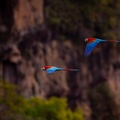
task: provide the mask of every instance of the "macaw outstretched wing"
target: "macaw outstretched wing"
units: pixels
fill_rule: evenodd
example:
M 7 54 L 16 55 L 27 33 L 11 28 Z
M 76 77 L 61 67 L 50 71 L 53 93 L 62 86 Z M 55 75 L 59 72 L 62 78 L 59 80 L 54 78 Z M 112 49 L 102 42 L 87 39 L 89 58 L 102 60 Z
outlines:
M 54 73 L 56 71 L 61 71 L 62 69 L 63 68 L 58 68 L 54 66 L 52 67 L 47 69 L 46 72 L 49 73 Z
M 85 51 L 85 55 L 88 56 L 89 56 L 94 48 L 95 46 L 96 48 L 97 44 L 101 41 L 93 41 L 95 42 L 87 43 Z
M 52 73 L 56 71 L 56 69 L 52 68 L 48 68 L 46 71 L 46 73 Z

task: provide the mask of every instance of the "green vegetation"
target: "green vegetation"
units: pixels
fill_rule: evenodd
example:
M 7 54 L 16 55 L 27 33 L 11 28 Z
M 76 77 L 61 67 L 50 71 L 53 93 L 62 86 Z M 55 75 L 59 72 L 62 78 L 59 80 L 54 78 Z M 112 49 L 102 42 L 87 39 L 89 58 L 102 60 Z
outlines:
M 48 26 L 55 32 L 54 36 L 58 36 L 65 35 L 63 36 L 68 37 L 72 38 L 72 36 L 74 41 L 75 43 L 75 39 L 73 38 L 77 38 L 83 35 L 77 35 L 80 34 L 81 26 L 85 28 L 90 29 L 93 33 L 94 31 L 94 36 L 97 37 L 109 39 L 118 38 L 115 36 L 119 36 L 118 32 L 120 32 L 119 29 L 120 28 L 119 24 L 120 6 L 120 2 L 119 0 L 113 1 L 115 0 L 45 0 L 47 4 L 46 4 L 45 8 L 45 12 Z M 79 38 L 78 41 L 80 40 Z
M 25 98 L 18 94 L 16 91 L 18 91 L 18 87 L 15 86 L 8 83 L 3 83 L 5 82 L 0 81 L 0 120 L 83 120 L 82 113 L 81 109 L 79 108 L 74 111 L 74 112 L 70 110 L 67 106 L 67 102 L 65 98 L 56 98 L 54 97 L 47 100 L 42 100 L 36 97 L 35 97 L 28 99 Z
M 120 109 L 118 105 L 116 103 L 114 97 L 116 97 L 112 95 L 109 88 L 106 84 L 101 84 L 99 85 L 95 88 L 90 91 L 89 95 L 91 106 L 91 108 L 93 112 L 91 117 L 93 117 L 90 119 L 95 120 L 119 120 L 120 118 L 119 113 L 119 109 Z

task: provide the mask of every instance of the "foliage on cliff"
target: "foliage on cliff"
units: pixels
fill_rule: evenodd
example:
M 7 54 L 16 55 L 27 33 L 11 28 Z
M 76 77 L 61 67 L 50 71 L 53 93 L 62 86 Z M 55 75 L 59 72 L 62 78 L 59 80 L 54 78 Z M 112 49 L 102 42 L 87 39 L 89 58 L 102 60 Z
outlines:
M 53 35 L 58 36 L 61 38 L 61 36 L 77 38 L 80 37 L 80 38 L 83 37 L 82 32 L 80 32 L 82 27 L 85 27 L 86 29 L 90 29 L 90 32 L 93 31 L 93 36 L 103 38 L 109 38 L 107 39 L 115 38 L 115 39 L 119 37 L 119 28 L 120 28 L 119 24 L 119 20 L 120 10 L 119 12 L 120 6 L 120 2 L 119 0 L 113 1 L 115 0 L 62 0 L 64 1 L 58 0 L 44 0 L 46 1 L 45 4 L 46 5 L 45 9 L 46 21 L 47 23 L 54 32 L 55 34 Z M 73 39 L 74 41 L 76 40 L 74 39 Z M 85 30 L 84 33 L 86 32 Z
M 1 120 L 5 119 L 10 120 L 46 120 L 83 120 L 82 113 L 81 109 L 79 108 L 74 111 L 74 112 L 70 110 L 67 106 L 67 102 L 65 98 L 51 98 L 47 100 L 42 100 L 38 98 L 32 97 L 34 98 L 28 99 L 27 99 L 18 94 L 19 92 L 19 91 L 18 87 L 15 86 L 5 82 L 0 81 L 0 118 Z

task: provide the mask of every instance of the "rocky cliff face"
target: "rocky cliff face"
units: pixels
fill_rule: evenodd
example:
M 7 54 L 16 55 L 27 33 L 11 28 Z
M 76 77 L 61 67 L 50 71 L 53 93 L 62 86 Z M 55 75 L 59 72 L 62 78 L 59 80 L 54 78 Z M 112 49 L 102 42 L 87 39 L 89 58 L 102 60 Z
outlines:
M 29 28 L 29 29 L 33 27 L 42 23 L 43 23 L 43 12 L 44 14 L 43 7 L 43 0 L 25 0 L 27 1 L 22 0 L 18 0 L 18 5 L 15 7 L 14 12 L 14 25 L 15 29 L 20 30 L 18 31 L 24 30 Z
M 85 111 L 85 115 L 88 116 L 91 114 L 91 110 L 89 104 L 88 96 L 88 92 L 97 85 L 103 83 L 108 83 L 111 89 L 115 94 L 117 103 L 119 104 L 120 98 L 120 57 L 118 49 L 110 44 L 106 45 L 105 43 L 102 47 L 95 49 L 90 57 L 84 56 L 85 44 L 86 43 L 82 42 L 77 45 L 73 44 L 68 40 L 61 42 L 54 40 L 49 39 L 50 35 L 50 31 L 48 31 L 46 27 L 42 25 L 44 19 L 43 14 L 43 0 L 34 0 L 34 2 L 31 0 L 18 0 L 13 9 L 11 18 L 13 21 L 10 28 L 6 23 L 1 23 L 0 29 L 1 35 L 0 33 L 2 39 L 4 33 L 11 36 L 10 38 L 4 36 L 4 39 L 8 41 L 6 44 L 1 44 L 0 51 L 0 76 L 5 80 L 19 85 L 21 89 L 20 91 L 25 97 L 38 96 L 44 98 L 50 97 L 51 96 L 55 96 L 62 97 L 66 96 L 72 109 L 77 105 L 82 105 Z M 63 71 L 61 72 L 57 72 L 53 74 L 47 74 L 39 68 L 45 65 L 52 65 L 60 67 L 79 68 L 81 72 L 67 72 Z M 2 18 L 1 21 L 5 21 Z
M 19 33 L 22 35 L 26 33 L 28 29 L 30 30 L 37 26 L 38 26 L 43 23 L 44 19 L 43 12 L 44 14 L 43 7 L 44 5 L 43 0 L 25 0 L 27 1 L 21 0 L 1 0 L 0 3 L 0 31 L 1 43 L 3 43 L 9 40 L 11 36 L 11 35 L 15 35 Z
M 65 96 L 68 98 L 70 106 L 73 108 L 77 105 L 81 105 L 88 113 L 85 114 L 90 114 L 89 102 L 88 95 L 89 90 L 93 88 L 102 83 L 108 83 L 111 89 L 115 94 L 117 103 L 119 104 L 120 98 L 120 79 L 119 56 L 116 50 L 110 50 L 103 54 L 104 50 L 101 48 L 95 49 L 93 53 L 90 57 L 84 57 L 84 50 L 81 45 L 73 45 L 70 41 L 62 42 L 58 42 L 54 40 L 49 44 L 45 44 L 32 37 L 31 33 L 26 35 L 21 39 L 24 39 L 16 44 L 12 43 L 1 50 L 1 61 L 0 65 L 1 77 L 8 81 L 19 85 L 22 94 L 27 97 L 38 96 L 44 98 L 52 96 L 64 97 Z M 53 74 L 47 74 L 39 68 L 45 65 L 52 65 L 60 67 L 76 68 L 80 68 L 80 72 L 67 72 L 63 71 L 61 72 L 57 72 Z M 28 38 L 25 37 L 28 36 Z

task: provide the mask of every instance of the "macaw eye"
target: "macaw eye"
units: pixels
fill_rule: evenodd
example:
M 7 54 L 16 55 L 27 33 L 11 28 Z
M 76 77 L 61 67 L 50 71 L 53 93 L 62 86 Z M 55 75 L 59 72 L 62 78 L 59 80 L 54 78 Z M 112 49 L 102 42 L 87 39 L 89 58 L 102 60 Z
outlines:
M 85 42 L 88 42 L 88 39 L 86 37 Z

